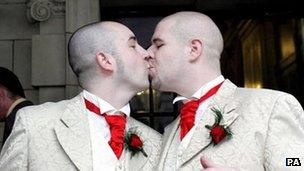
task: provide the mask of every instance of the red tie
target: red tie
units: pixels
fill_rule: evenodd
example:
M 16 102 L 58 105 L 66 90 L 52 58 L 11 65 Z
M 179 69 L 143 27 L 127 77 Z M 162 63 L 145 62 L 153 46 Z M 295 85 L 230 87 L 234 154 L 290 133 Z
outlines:
M 97 115 L 104 116 L 110 128 L 111 136 L 110 141 L 108 142 L 113 151 L 117 157 L 119 159 L 123 151 L 124 143 L 124 133 L 126 122 L 126 117 L 122 115 L 109 115 L 105 113 L 101 115 L 100 108 L 96 106 L 96 105 L 85 99 L 85 104 L 87 109 L 97 114 Z
M 195 118 L 195 114 L 200 104 L 216 93 L 222 84 L 221 82 L 220 84 L 219 84 L 211 89 L 204 95 L 199 99 L 190 101 L 182 105 L 181 109 L 180 110 L 180 139 L 182 140 L 185 136 L 190 130 L 194 125 Z

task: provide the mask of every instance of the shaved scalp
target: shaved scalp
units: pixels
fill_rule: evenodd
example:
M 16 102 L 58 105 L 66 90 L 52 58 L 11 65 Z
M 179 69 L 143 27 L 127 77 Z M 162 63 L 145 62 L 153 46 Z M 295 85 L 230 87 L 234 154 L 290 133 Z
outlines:
M 185 44 L 189 43 L 191 40 L 198 39 L 202 41 L 204 50 L 205 56 L 219 59 L 223 49 L 223 39 L 220 31 L 214 22 L 207 16 L 201 13 L 195 12 L 179 12 L 166 17 L 160 22 L 169 22 L 171 26 L 171 31 L 174 36 L 180 43 Z
M 109 27 L 112 25 L 116 25 L 119 23 L 110 22 L 102 22 L 86 25 L 78 29 L 71 37 L 69 41 L 68 46 L 69 62 L 72 69 L 78 78 L 81 86 L 86 82 L 86 78 L 91 78 L 96 75 L 97 69 L 97 65 L 95 56 L 99 52 L 107 53 L 115 56 L 116 51 L 115 47 L 116 33 Z

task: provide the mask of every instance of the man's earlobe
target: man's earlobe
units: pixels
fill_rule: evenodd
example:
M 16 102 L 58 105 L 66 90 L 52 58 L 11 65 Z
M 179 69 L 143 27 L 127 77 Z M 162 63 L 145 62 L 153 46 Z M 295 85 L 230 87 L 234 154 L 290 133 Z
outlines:
M 101 68 L 102 69 L 108 71 L 112 71 L 114 70 L 113 61 L 113 57 L 109 54 L 101 52 L 100 52 L 96 54 L 96 60 L 98 64 Z
M 191 47 L 190 56 L 191 54 L 191 59 L 189 60 L 194 61 L 200 56 L 201 56 L 203 47 L 202 47 L 203 45 L 201 40 L 197 39 L 193 39 L 191 42 L 190 47 Z

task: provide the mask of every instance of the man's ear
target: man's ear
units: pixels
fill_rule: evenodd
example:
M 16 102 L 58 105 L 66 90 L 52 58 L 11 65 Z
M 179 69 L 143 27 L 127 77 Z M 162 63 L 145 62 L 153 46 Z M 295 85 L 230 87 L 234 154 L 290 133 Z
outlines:
M 96 54 L 96 59 L 99 66 L 104 70 L 109 71 L 113 71 L 114 69 L 114 61 L 115 61 L 111 55 L 107 53 L 100 52 Z
M 202 54 L 203 46 L 202 41 L 198 39 L 193 39 L 192 41 L 191 39 L 190 46 L 190 57 L 191 55 L 190 61 L 194 61 Z

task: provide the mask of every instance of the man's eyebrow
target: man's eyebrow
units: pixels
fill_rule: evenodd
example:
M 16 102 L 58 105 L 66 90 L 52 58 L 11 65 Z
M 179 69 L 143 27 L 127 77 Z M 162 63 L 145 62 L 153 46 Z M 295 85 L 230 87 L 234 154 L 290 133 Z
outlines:
M 156 43 L 154 44 L 159 43 L 163 42 L 163 40 L 159 38 L 153 38 L 152 41 L 152 43 Z
M 137 41 L 136 37 L 134 36 L 130 36 L 128 40 L 128 41 L 132 40 Z

